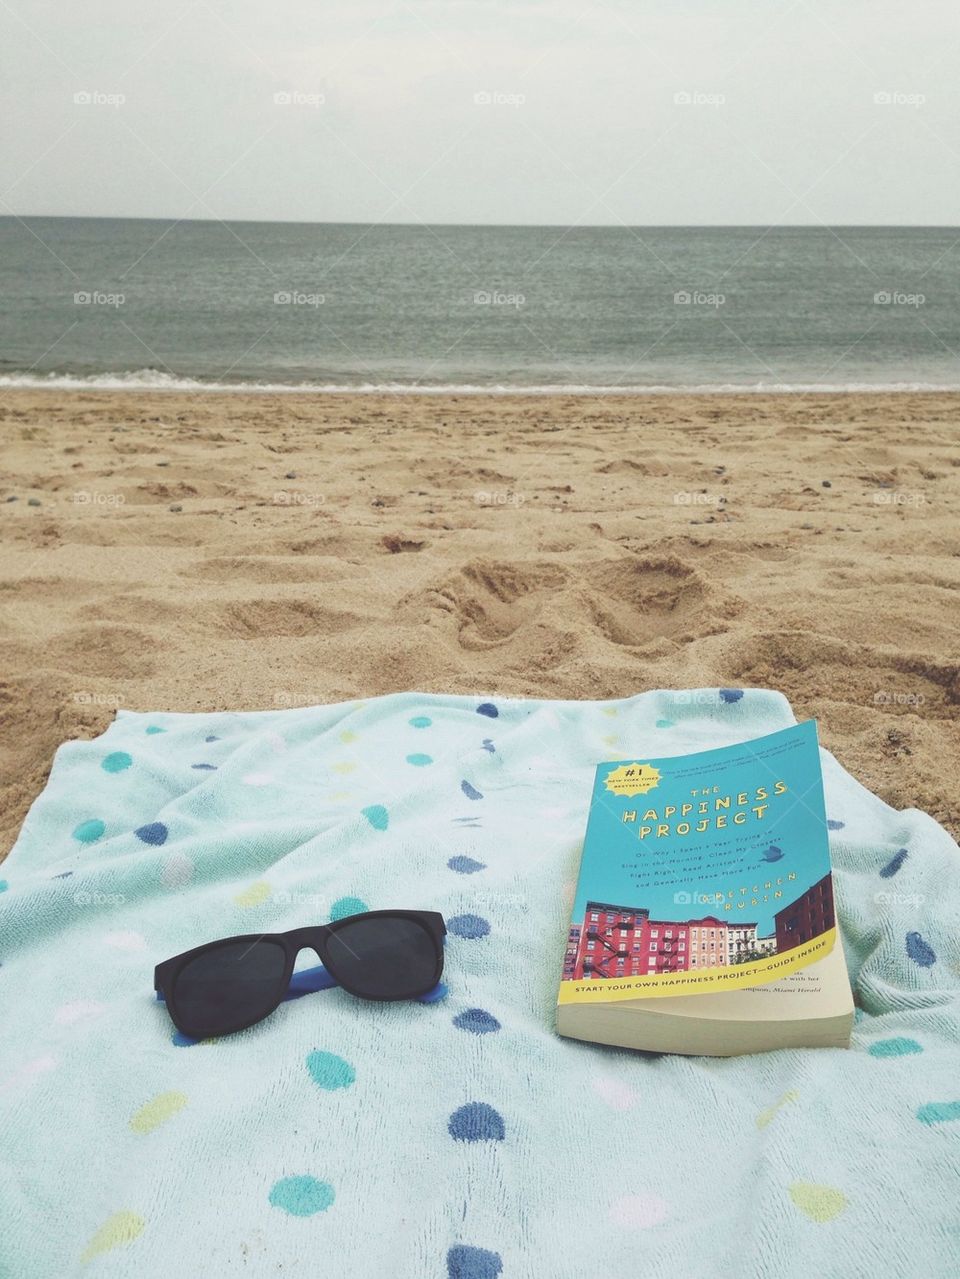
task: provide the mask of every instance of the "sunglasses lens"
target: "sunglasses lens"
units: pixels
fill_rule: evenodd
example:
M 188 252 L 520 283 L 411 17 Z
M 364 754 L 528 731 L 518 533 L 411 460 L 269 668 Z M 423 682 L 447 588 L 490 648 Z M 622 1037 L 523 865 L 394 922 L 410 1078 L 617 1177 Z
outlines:
M 267 1015 L 275 1005 L 281 992 L 286 960 L 283 947 L 269 940 L 236 942 L 213 948 L 195 957 L 179 973 L 173 989 L 173 998 L 180 1023 L 195 1037 L 210 1037 L 227 1033 Z
M 343 923 L 327 938 L 328 963 L 338 981 L 356 994 L 369 999 L 402 999 L 425 993 L 439 981 L 443 958 L 431 933 L 420 922 L 398 917 L 370 917 Z

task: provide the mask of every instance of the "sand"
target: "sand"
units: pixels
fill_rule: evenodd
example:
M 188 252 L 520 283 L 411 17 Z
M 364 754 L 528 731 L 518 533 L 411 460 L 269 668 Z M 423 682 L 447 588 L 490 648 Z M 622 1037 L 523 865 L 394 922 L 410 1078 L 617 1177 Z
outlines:
M 894 806 L 924 808 L 958 835 L 960 586 L 960 395 L 909 395 L 548 398 L 203 395 L 18 391 L 6 393 L 1 407 L 5 457 L 2 500 L 3 573 L 0 622 L 5 737 L 0 849 L 7 851 L 61 741 L 101 733 L 117 707 L 186 711 L 297 706 L 406 689 L 590 699 L 622 697 L 655 687 L 765 686 L 785 692 L 799 717 L 817 717 L 823 743 L 865 784 Z

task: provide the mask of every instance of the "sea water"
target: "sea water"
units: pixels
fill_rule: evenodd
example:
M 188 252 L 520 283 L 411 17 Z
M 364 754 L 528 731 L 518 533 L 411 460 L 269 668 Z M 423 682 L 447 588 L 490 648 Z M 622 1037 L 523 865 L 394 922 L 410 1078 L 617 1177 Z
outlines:
M 1 218 L 0 228 L 0 386 L 35 385 L 122 387 L 505 391 L 616 391 L 934 388 L 960 388 L 960 232 L 950 228 L 629 228 L 306 224 L 61 218 Z

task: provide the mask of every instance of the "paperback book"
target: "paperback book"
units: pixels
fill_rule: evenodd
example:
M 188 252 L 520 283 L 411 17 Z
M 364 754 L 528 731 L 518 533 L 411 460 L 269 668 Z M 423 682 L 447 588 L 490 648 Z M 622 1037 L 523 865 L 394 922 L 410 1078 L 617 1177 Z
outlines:
M 557 1030 L 572 1037 L 657 1051 L 721 1055 L 799 1045 L 848 1045 L 853 1012 L 852 999 L 837 928 L 816 724 L 812 720 L 752 741 L 686 756 L 623 760 L 598 765 L 558 998 Z

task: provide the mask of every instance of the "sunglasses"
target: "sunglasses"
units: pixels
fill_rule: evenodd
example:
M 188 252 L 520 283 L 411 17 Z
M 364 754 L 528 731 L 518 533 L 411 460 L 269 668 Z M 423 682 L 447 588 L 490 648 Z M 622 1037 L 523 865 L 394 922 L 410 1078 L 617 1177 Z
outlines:
M 356 997 L 384 1002 L 420 998 L 438 985 L 443 969 L 443 944 L 446 928 L 441 913 L 426 911 L 380 910 L 349 916 L 328 925 L 300 928 L 281 933 L 230 937 L 199 946 L 163 962 L 155 967 L 155 989 L 164 1002 L 177 1029 L 192 1039 L 212 1038 L 242 1030 L 269 1016 L 286 997 L 297 955 L 303 948 L 314 950 L 334 982 Z

